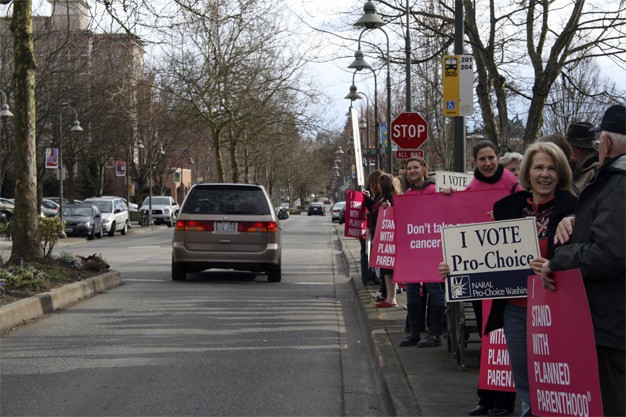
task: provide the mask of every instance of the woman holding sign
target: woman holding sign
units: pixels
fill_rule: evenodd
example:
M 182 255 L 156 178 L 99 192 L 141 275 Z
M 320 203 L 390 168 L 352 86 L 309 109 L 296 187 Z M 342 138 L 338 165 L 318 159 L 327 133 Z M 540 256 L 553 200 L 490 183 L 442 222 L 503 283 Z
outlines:
M 381 208 L 384 208 L 392 204 L 392 199 L 394 195 L 401 194 L 400 187 L 400 181 L 392 175 L 385 173 L 378 178 L 378 188 L 382 196 Z M 381 277 L 384 277 L 386 288 L 386 299 L 374 305 L 378 308 L 397 307 L 395 284 L 393 281 L 393 269 L 381 269 Z
M 563 151 L 554 143 L 538 142 L 528 148 L 521 166 L 519 181 L 524 187 L 530 190 L 516 193 L 499 200 L 494 206 L 494 220 L 504 220 L 534 216 L 536 220 L 540 251 L 542 258 L 534 259 L 531 265 L 535 273 L 540 273 L 541 267 L 546 258 L 552 258 L 554 251 L 553 242 L 557 226 L 561 219 L 570 214 L 574 208 L 577 199 L 571 191 L 572 175 L 569 163 Z M 531 415 L 526 342 L 526 298 L 514 298 L 506 300 L 494 300 L 485 330 L 486 333 L 504 326 L 504 331 L 516 390 L 522 401 L 522 416 Z
M 535 216 L 540 250 L 542 258 L 534 259 L 531 266 L 535 272 L 540 271 L 545 258 L 551 257 L 554 250 L 553 240 L 559 221 L 571 213 L 576 202 L 576 198 L 571 191 L 572 175 L 568 161 L 562 150 L 555 143 L 536 142 L 527 149 L 521 166 L 519 179 L 522 185 L 530 191 L 521 191 L 503 198 L 494 204 L 494 220 L 505 220 Z M 494 299 L 485 329 L 485 333 L 503 327 L 516 391 L 522 400 L 522 416 L 531 415 L 526 340 L 526 298 Z M 447 274 L 444 263 L 439 271 Z
M 501 165 L 496 151 L 496 147 L 490 140 L 483 140 L 474 145 L 472 149 L 473 162 L 476 167 L 472 181 L 467 185 L 466 190 L 504 189 L 512 193 L 523 189 L 519 184 L 518 179 L 515 175 Z M 481 415 L 504 416 L 513 412 L 515 401 L 515 393 L 483 389 L 478 388 L 477 393 L 480 402 L 476 407 L 468 411 L 468 415 Z M 482 327 L 482 301 L 473 301 L 472 304 L 476 318 L 481 330 L 480 336 L 484 335 Z
M 407 310 L 407 321 L 410 333 L 407 337 L 400 342 L 399 347 L 415 346 L 419 348 L 440 346 L 443 326 L 443 316 L 445 309 L 445 297 L 440 283 L 436 282 L 424 284 L 430 298 L 429 313 L 430 323 L 428 334 L 425 339 L 421 340 L 420 333 L 422 327 L 424 327 L 425 317 L 420 294 L 420 283 L 406 283 Z M 404 194 L 431 194 L 436 193 L 435 183 L 428 178 L 429 165 L 422 157 L 411 157 L 407 161 L 405 174 L 409 182 L 409 187 Z

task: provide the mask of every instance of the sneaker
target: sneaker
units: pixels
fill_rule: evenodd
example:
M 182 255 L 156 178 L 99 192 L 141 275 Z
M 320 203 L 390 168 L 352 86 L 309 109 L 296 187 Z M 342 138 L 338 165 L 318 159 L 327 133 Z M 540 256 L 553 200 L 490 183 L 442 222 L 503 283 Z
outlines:
M 433 347 L 441 346 L 442 342 L 439 336 L 432 335 L 428 334 L 424 339 L 420 341 L 417 345 L 418 348 Z
M 417 345 L 420 341 L 420 336 L 418 335 L 409 335 L 399 343 L 399 346 L 402 347 L 413 346 Z

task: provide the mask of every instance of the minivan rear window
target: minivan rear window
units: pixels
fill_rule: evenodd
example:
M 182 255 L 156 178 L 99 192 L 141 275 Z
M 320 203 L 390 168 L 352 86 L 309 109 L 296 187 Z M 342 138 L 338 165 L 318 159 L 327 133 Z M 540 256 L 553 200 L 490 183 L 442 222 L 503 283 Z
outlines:
M 219 214 L 242 215 L 269 215 L 271 211 L 264 193 L 261 188 L 254 186 L 209 185 L 205 186 L 197 186 L 192 189 L 186 199 L 181 213 L 196 214 Z

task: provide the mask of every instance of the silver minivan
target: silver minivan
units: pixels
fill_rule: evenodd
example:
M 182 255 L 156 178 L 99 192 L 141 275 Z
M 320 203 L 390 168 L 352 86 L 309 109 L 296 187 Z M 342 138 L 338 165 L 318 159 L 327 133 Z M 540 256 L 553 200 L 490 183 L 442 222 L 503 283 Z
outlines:
M 103 196 L 101 197 L 94 197 L 86 199 L 82 202 L 90 203 L 97 206 L 101 213 L 102 219 L 102 229 L 107 235 L 112 237 L 117 230 L 123 235 L 126 235 L 130 221 L 129 216 L 129 210 L 124 199 L 112 196 Z
M 281 282 L 281 225 L 267 193 L 263 186 L 248 184 L 206 183 L 194 185 L 188 193 L 181 207 L 174 232 L 171 270 L 173 280 L 186 280 L 187 273 L 201 271 L 213 268 L 239 270 L 266 273 L 270 282 Z

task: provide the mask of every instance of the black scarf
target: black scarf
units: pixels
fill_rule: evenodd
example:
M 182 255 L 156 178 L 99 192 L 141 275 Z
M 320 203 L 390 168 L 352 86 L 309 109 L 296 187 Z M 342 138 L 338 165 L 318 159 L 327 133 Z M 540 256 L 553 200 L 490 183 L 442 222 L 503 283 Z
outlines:
M 490 177 L 486 177 L 480 173 L 480 172 L 477 167 L 474 172 L 474 177 L 479 181 L 490 184 L 494 184 L 498 182 L 501 178 L 504 171 L 504 167 L 501 165 L 499 163 L 496 171 L 494 175 Z

